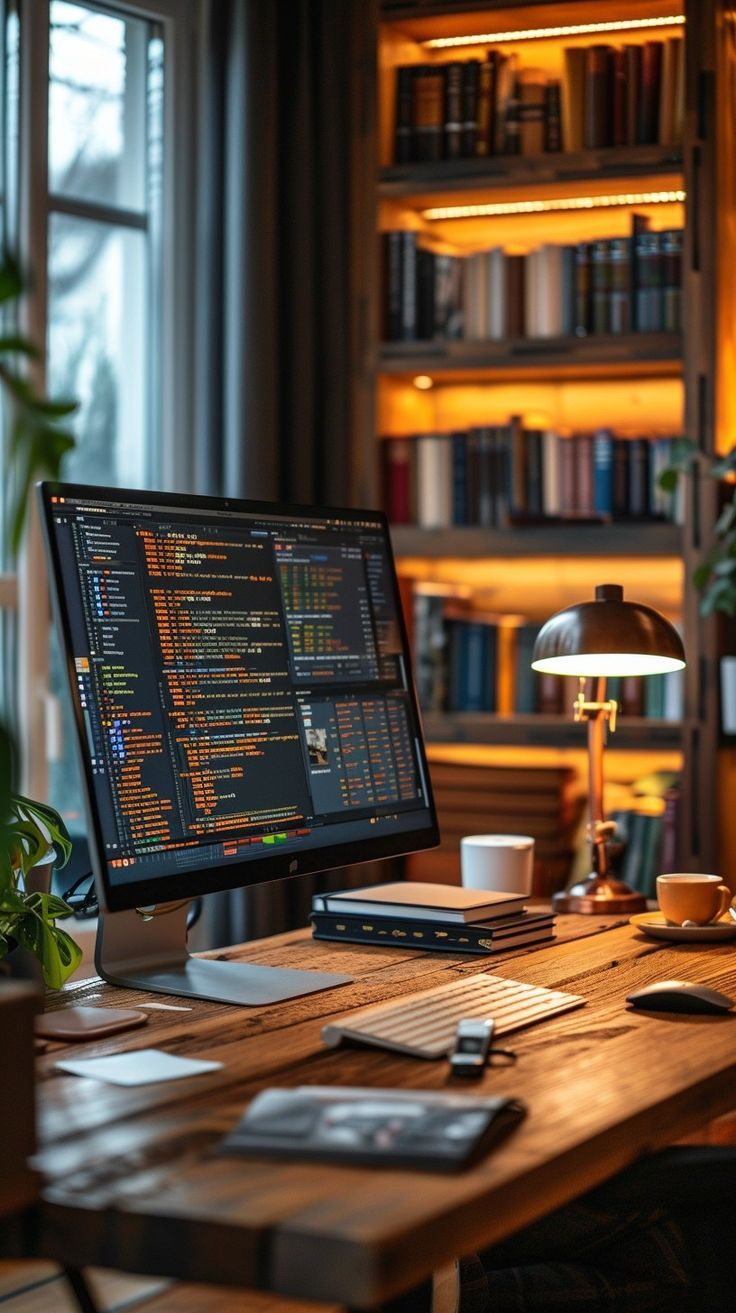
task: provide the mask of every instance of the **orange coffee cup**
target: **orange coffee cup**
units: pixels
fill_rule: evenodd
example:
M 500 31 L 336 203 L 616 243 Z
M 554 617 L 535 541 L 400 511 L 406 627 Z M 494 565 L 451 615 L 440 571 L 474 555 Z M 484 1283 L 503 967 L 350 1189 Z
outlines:
M 657 877 L 657 896 L 660 908 L 669 922 L 681 926 L 686 920 L 702 925 L 716 921 L 725 914 L 732 900 L 732 892 L 715 874 L 687 873 L 668 873 Z

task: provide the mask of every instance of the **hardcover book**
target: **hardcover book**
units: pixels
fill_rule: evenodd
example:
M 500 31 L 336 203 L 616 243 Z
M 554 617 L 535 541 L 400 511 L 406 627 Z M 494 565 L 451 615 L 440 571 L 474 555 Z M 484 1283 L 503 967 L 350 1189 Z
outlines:
M 312 905 L 315 912 L 323 911 L 368 914 L 375 916 L 400 916 L 413 919 L 433 919 L 464 923 L 480 922 L 521 911 L 526 901 L 525 896 L 489 891 L 481 891 L 446 885 L 417 882 L 392 882 L 383 885 L 314 896 Z

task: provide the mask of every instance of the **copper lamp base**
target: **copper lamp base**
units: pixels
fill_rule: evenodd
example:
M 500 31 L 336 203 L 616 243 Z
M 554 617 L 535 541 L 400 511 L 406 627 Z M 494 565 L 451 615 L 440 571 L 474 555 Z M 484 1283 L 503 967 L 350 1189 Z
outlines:
M 552 899 L 553 909 L 556 913 L 576 913 L 606 915 L 615 915 L 623 913 L 630 915 L 646 910 L 646 900 L 642 894 L 633 891 L 625 884 L 618 880 L 591 874 L 589 877 L 573 886 L 554 895 Z

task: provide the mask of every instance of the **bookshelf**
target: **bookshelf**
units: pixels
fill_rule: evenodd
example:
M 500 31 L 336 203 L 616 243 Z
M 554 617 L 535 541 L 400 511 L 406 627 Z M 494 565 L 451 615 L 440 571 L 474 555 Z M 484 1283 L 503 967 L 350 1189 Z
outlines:
M 412 230 L 421 246 L 463 258 L 493 248 L 525 254 L 545 245 L 611 242 L 631 234 L 631 213 L 644 215 L 655 233 L 682 228 L 682 318 L 677 330 L 571 333 L 477 339 L 436 337 L 387 341 L 383 321 L 381 253 L 374 242 L 356 273 L 356 317 L 362 333 L 355 378 L 353 471 L 356 500 L 382 504 L 382 446 L 393 439 L 502 425 L 519 413 L 530 428 L 551 426 L 564 435 L 608 425 L 618 433 L 689 434 L 706 450 L 726 449 L 734 442 L 727 382 L 736 314 L 722 274 L 735 240 L 734 159 L 716 155 L 716 119 L 731 141 L 733 46 L 722 39 L 723 2 L 675 4 L 652 0 L 571 0 L 567 3 L 442 3 L 426 0 L 403 4 L 385 0 L 376 8 L 377 78 L 367 94 L 361 160 L 364 203 L 355 226 L 364 233 Z M 689 487 L 678 523 L 645 520 L 615 523 L 553 522 L 486 528 L 464 523 L 430 528 L 398 523 L 392 532 L 403 591 L 442 589 L 501 614 L 518 611 L 533 622 L 592 593 L 592 583 L 608 576 L 682 624 L 689 661 L 680 720 L 624 716 L 611 745 L 615 772 L 682 769 L 677 869 L 723 869 L 716 865 L 730 797 L 718 759 L 717 624 L 701 620 L 690 578 L 717 510 L 714 486 Z M 685 116 L 679 139 L 481 157 L 395 160 L 397 68 L 484 59 L 491 46 L 552 78 L 564 76 L 566 48 L 637 45 L 683 39 Z M 581 730 L 567 716 L 426 710 L 425 727 L 431 759 L 482 762 L 582 760 Z M 524 40 L 516 37 L 446 50 L 425 44 L 438 38 L 604 23 L 651 22 L 660 25 Z M 670 16 L 685 15 L 686 22 L 667 25 Z

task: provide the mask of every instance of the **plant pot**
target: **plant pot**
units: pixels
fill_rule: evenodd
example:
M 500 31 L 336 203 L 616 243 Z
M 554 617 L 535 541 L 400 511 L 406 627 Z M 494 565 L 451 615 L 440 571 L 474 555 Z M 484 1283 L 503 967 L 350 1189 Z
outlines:
M 27 892 L 37 892 L 46 893 L 50 892 L 52 874 L 56 858 L 56 854 L 54 848 L 50 846 L 43 860 L 35 865 L 28 873 L 24 881 Z
M 0 959 L 0 978 L 29 982 L 37 986 L 41 991 L 45 991 L 45 986 L 41 964 L 35 956 L 26 949 L 11 941 L 14 945 L 3 959 Z

